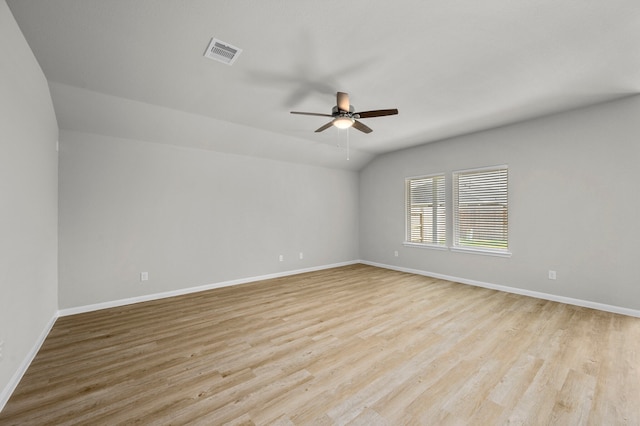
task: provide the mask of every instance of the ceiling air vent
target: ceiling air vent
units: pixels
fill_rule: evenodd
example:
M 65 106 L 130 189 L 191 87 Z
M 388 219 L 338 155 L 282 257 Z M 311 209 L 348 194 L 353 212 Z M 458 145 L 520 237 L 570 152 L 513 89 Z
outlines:
M 213 38 L 210 43 L 204 55 L 205 57 L 231 65 L 233 64 L 242 51 L 242 49 L 238 48 L 220 40 Z

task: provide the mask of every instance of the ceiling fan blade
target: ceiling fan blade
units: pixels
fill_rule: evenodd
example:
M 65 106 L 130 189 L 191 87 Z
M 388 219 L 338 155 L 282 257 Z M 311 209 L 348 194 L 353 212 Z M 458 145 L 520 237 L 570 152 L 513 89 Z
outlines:
M 333 121 L 330 122 L 324 125 L 316 130 L 314 131 L 317 132 L 321 132 L 329 128 L 333 125 Z
M 355 120 L 353 124 L 353 127 L 367 134 L 372 132 L 372 129 L 360 122 L 356 120 Z
M 338 109 L 342 111 L 349 112 L 350 110 L 350 105 L 349 96 L 347 93 L 341 92 L 337 92 L 337 103 Z
M 383 116 L 394 115 L 398 114 L 398 109 L 385 109 L 383 110 L 378 110 L 366 111 L 354 113 L 354 115 L 358 115 L 360 119 L 361 118 L 367 118 Z
M 305 115 L 314 116 L 333 117 L 332 115 L 328 114 L 319 113 L 305 112 L 300 112 L 293 111 L 289 112 L 292 114 Z

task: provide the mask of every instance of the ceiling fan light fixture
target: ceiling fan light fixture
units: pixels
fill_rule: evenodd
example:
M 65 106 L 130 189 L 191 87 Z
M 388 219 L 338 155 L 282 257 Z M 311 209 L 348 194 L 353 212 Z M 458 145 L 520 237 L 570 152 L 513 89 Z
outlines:
M 332 124 L 336 127 L 340 129 L 346 129 L 353 126 L 354 122 L 354 118 L 343 116 L 335 118 Z

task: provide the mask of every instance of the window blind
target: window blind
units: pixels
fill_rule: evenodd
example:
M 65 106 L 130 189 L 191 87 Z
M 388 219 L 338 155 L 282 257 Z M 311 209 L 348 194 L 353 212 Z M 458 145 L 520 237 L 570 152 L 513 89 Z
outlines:
M 445 192 L 444 175 L 406 179 L 407 242 L 442 246 L 446 245 L 446 229 Z
M 496 251 L 508 251 L 508 169 L 504 166 L 495 168 L 457 172 L 453 174 L 454 210 L 454 247 L 472 248 Z

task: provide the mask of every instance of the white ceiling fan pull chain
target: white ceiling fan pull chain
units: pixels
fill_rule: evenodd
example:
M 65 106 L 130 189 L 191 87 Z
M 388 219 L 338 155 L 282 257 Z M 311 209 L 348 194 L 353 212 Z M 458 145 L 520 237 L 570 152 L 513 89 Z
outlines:
M 347 161 L 351 160 L 350 159 L 350 147 L 349 130 L 351 129 L 347 128 L 346 130 L 347 144 Z

